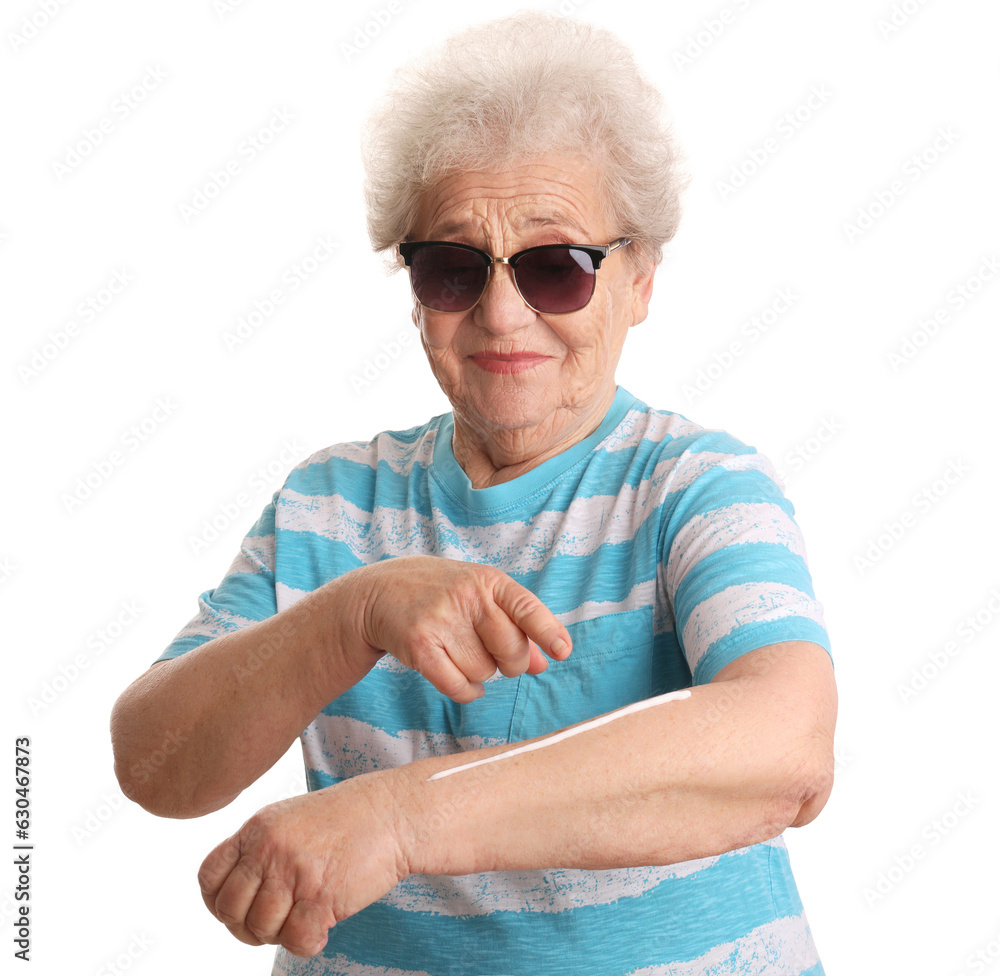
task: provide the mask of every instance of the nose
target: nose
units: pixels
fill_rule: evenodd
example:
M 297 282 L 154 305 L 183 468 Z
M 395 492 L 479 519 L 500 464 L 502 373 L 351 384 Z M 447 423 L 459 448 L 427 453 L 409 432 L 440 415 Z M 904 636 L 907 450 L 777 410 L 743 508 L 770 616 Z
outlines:
M 514 282 L 513 271 L 506 263 L 494 261 L 490 269 L 490 278 L 479 302 L 475 307 L 474 314 L 477 324 L 498 335 L 502 335 L 512 333 L 531 324 L 535 320 L 536 314 L 525 302 L 518 291 Z

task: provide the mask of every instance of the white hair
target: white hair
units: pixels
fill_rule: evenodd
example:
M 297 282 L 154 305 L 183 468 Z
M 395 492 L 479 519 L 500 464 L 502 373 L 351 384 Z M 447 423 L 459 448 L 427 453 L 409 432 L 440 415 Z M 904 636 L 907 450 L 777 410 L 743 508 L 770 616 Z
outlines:
M 596 166 L 603 185 L 605 210 L 616 236 L 629 236 L 635 244 L 623 252 L 643 264 L 660 262 L 663 245 L 675 235 L 680 215 L 679 196 L 689 179 L 663 112 L 661 95 L 640 72 L 629 49 L 611 32 L 577 20 L 533 10 L 469 28 L 448 38 L 436 52 L 416 58 L 396 71 L 394 83 L 368 118 L 363 141 L 368 230 L 375 251 L 385 251 L 406 239 L 414 226 L 423 193 L 455 171 L 502 171 L 516 161 L 557 154 L 583 155 Z

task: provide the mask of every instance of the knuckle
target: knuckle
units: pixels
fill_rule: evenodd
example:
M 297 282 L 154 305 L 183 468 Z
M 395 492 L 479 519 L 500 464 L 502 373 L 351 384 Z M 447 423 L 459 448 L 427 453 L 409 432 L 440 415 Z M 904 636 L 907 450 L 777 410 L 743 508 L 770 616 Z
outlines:
M 410 653 L 415 656 L 425 657 L 433 653 L 438 645 L 433 629 L 428 625 L 413 627 L 408 639 Z
M 245 854 L 235 866 L 232 873 L 241 876 L 245 879 L 260 879 L 266 876 L 265 864 L 263 859 L 257 857 L 252 854 Z
M 407 655 L 412 669 L 426 675 L 427 671 L 433 667 L 440 657 L 441 649 L 440 644 L 427 633 L 416 633 L 411 637 Z
M 535 613 L 543 606 L 540 600 L 533 593 L 522 587 L 518 586 L 508 593 L 507 604 L 511 616 L 516 620 L 521 620 Z
M 256 860 L 257 852 L 271 850 L 280 843 L 280 828 L 273 818 L 264 809 L 253 816 L 246 824 L 243 829 L 241 862 L 252 862 Z
M 197 879 L 201 893 L 208 893 L 214 886 L 216 873 L 210 857 L 202 865 L 199 869 L 197 875 Z
M 489 588 L 490 590 L 511 580 L 510 576 L 495 566 L 483 564 L 477 564 L 474 578 L 479 586 Z
M 489 588 L 484 586 L 479 580 L 466 578 L 449 588 L 448 597 L 458 605 L 465 613 L 478 608 L 489 602 Z
M 463 589 L 479 597 L 490 594 L 502 581 L 509 578 L 505 573 L 496 567 L 480 563 L 463 563 L 460 579 L 460 583 Z

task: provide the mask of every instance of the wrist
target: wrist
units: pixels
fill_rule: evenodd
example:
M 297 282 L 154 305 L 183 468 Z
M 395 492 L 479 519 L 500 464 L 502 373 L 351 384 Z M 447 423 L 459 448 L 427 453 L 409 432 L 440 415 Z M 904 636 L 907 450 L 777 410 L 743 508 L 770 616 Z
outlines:
M 427 761 L 416 761 L 390 771 L 393 775 L 391 784 L 397 829 L 397 842 L 408 873 L 432 875 L 470 872 L 447 870 L 449 858 L 443 840 L 453 826 L 453 811 L 438 804 L 440 792 L 427 789 L 437 784 L 426 781 L 431 772 L 426 769 Z
M 320 649 L 319 665 L 323 686 L 335 689 L 338 694 L 360 681 L 385 653 L 374 648 L 364 640 L 362 625 L 364 595 L 358 585 L 362 580 L 358 577 L 359 569 L 329 581 L 305 599 L 315 600 L 314 611 L 317 615 L 321 630 L 320 638 L 314 645 Z
M 398 815 L 400 843 L 411 874 L 460 875 L 497 870 L 497 853 L 492 846 L 499 835 L 498 825 L 494 817 L 502 803 L 494 791 L 496 774 L 501 764 L 490 764 L 433 782 L 429 778 L 435 773 L 456 764 L 456 755 L 449 755 L 417 760 L 391 771 L 397 774 L 394 785 Z M 504 750 L 493 748 L 475 751 L 475 755 L 483 756 Z

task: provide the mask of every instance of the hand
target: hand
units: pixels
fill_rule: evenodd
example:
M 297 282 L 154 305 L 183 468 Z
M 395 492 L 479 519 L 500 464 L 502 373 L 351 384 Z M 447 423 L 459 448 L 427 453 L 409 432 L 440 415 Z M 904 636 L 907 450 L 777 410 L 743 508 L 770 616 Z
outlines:
M 540 673 L 548 666 L 538 647 L 557 660 L 569 655 L 572 643 L 568 631 L 536 596 L 497 568 L 428 555 L 387 559 L 355 571 L 359 583 L 364 579 L 360 636 L 372 650 L 387 651 L 408 667 L 422 674 L 437 689 L 460 704 L 470 702 L 484 694 L 483 682 L 498 670 L 507 677 Z
M 237 939 L 250 945 L 279 944 L 296 956 L 315 956 L 326 945 L 329 929 L 381 897 L 410 873 L 400 841 L 400 807 L 390 786 L 395 769 L 354 777 L 334 786 L 273 804 L 256 813 L 236 834 L 216 847 L 203 862 L 198 877 L 205 905 Z

